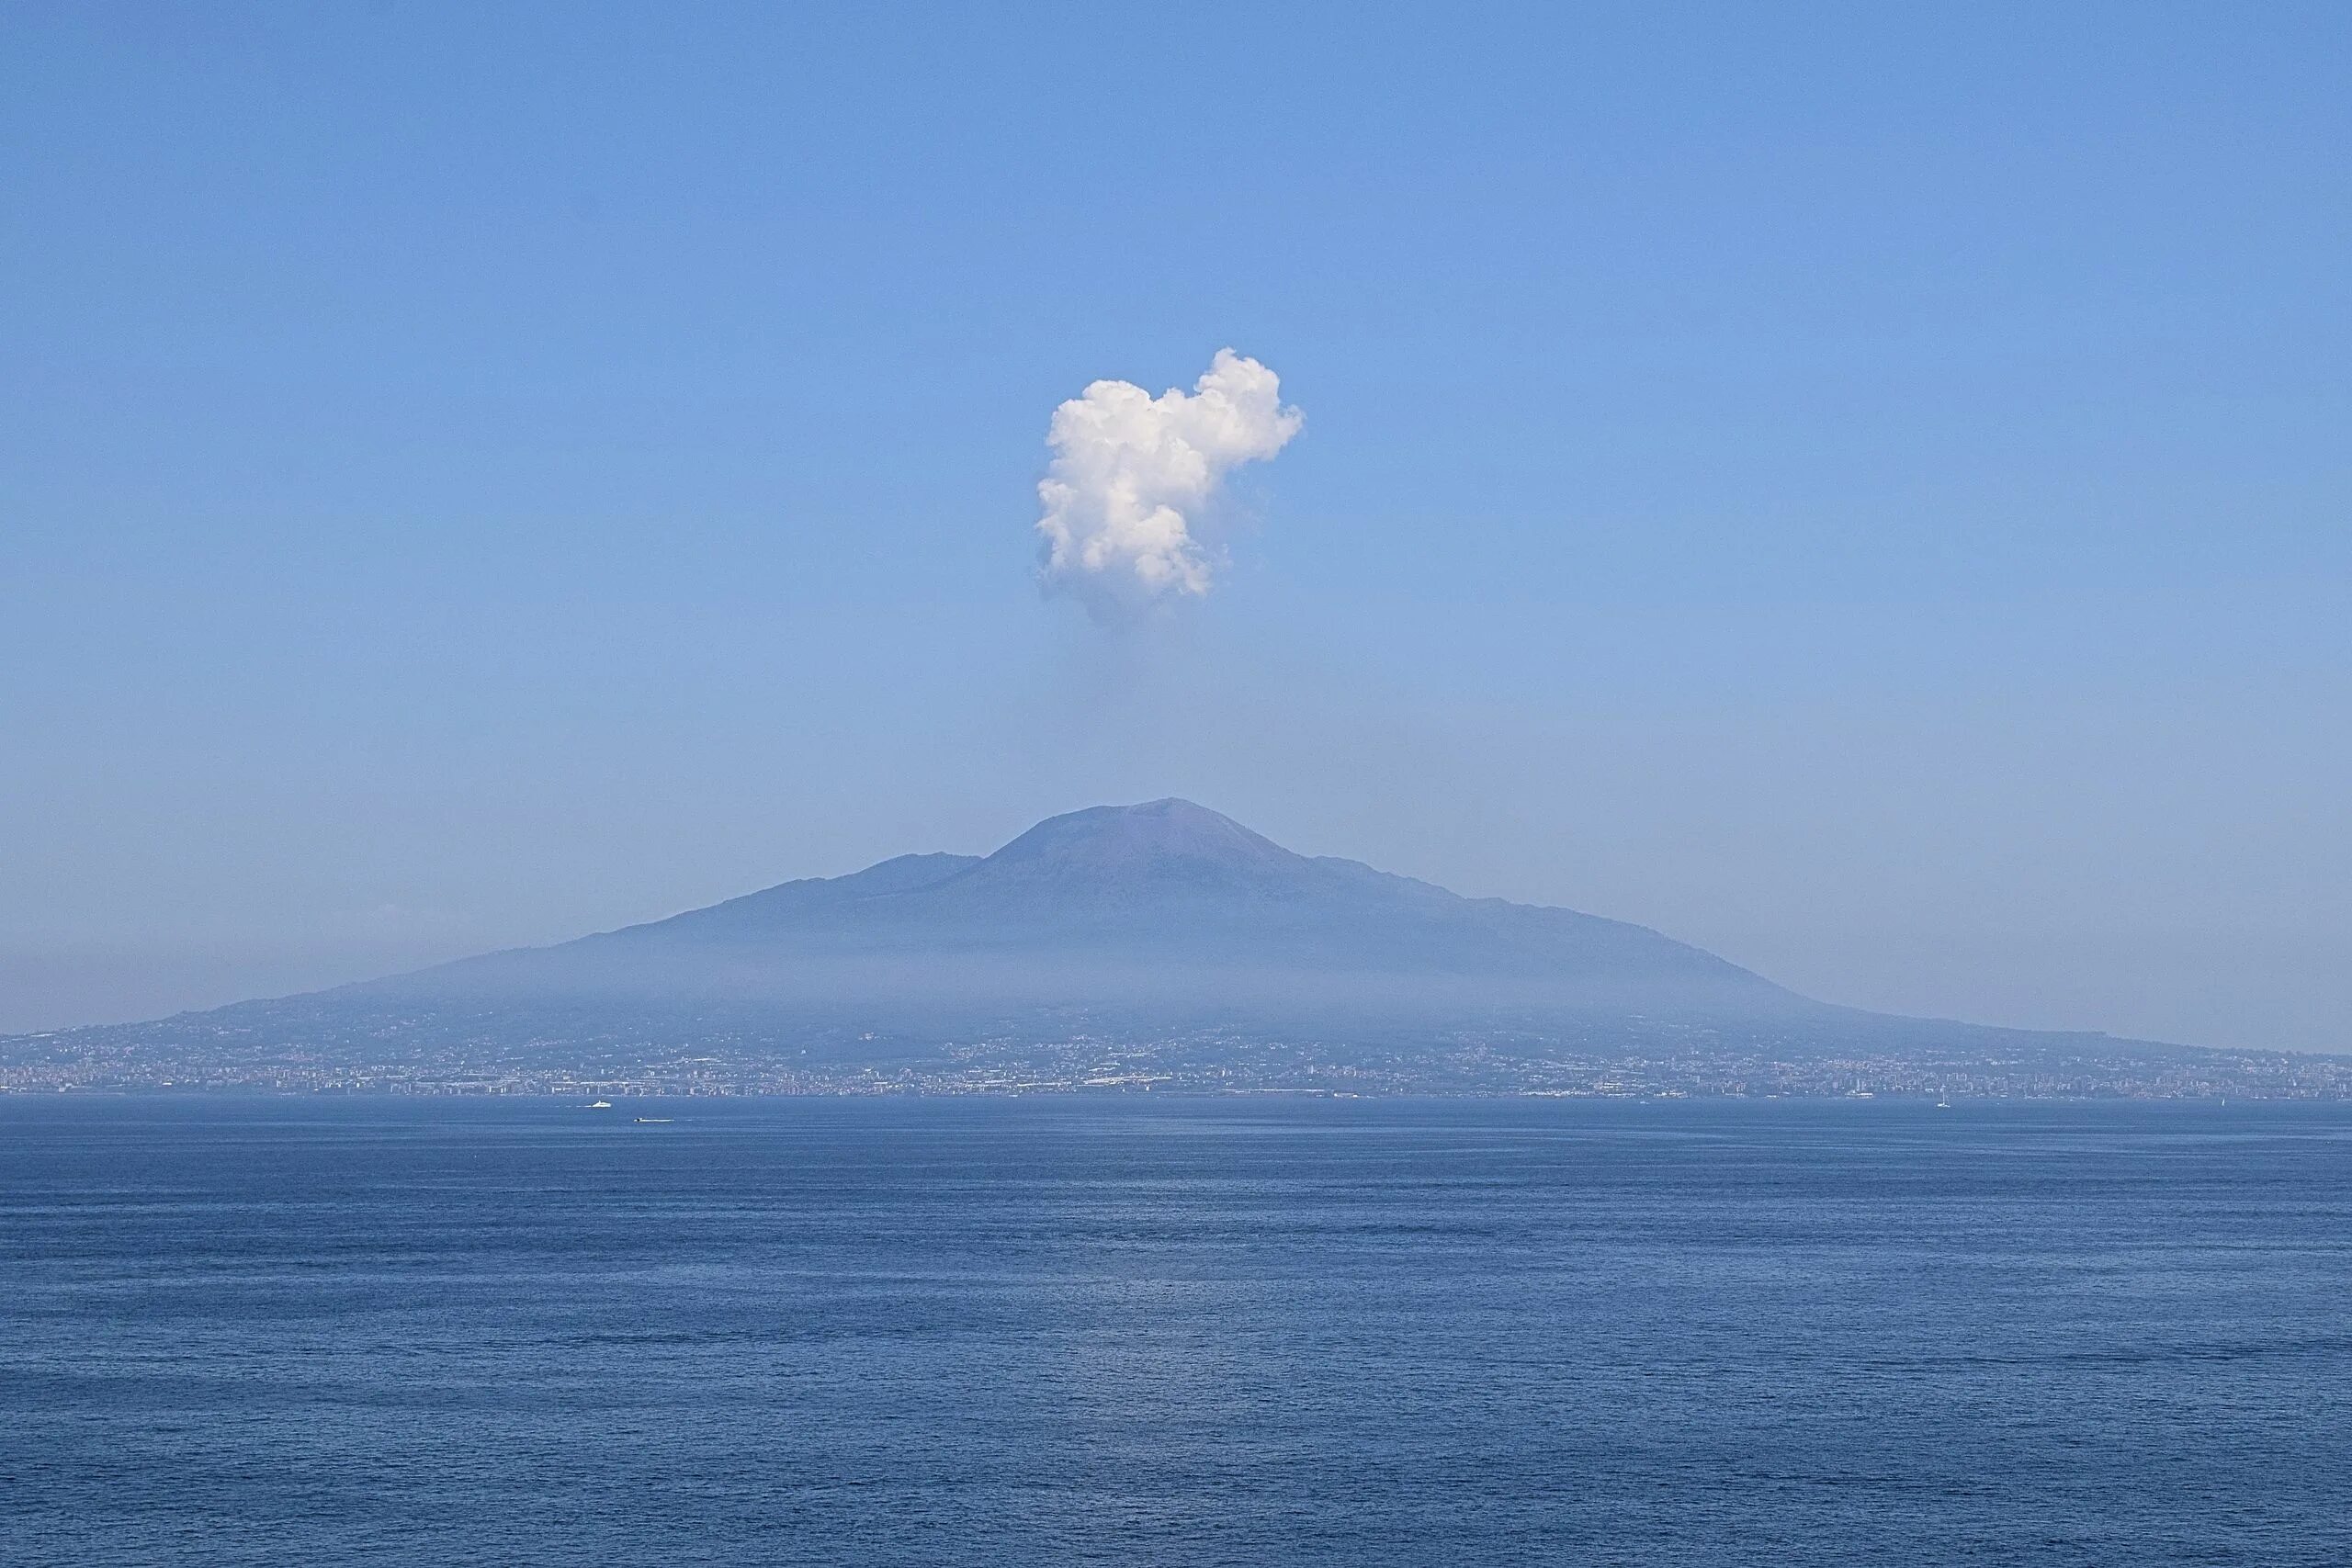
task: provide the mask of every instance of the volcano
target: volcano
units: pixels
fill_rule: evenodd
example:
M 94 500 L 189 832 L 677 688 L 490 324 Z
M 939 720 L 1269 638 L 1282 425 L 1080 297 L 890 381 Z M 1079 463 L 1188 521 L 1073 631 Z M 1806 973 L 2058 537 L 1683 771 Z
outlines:
M 1300 855 L 1216 812 L 1178 798 L 1079 811 L 1044 820 L 988 856 L 912 853 L 840 877 L 797 880 L 673 917 L 544 948 L 504 951 L 379 981 L 73 1035 L 126 1054 L 198 1050 L 457 1063 L 677 1057 L 703 1049 L 738 1061 L 911 1062 L 986 1043 L 1192 1040 L 1202 1049 L 1311 1040 L 1336 1051 L 1476 1052 L 1507 1041 L 1512 1049 L 1632 1053 L 1711 1049 L 1787 1055 L 1900 1050 L 1905 1044 L 2062 1039 L 1870 1014 L 1806 999 L 1727 961 L 1645 928 L 1564 908 L 1468 897 L 1349 860 Z

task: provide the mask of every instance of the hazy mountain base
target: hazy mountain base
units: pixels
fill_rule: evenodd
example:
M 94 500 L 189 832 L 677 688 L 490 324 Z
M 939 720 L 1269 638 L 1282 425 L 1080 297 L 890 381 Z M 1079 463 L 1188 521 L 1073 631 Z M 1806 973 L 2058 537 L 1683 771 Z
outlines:
M 1823 1021 L 1791 1028 L 1600 1017 L 1540 1031 L 1508 1024 L 1442 1033 L 1374 1028 L 1350 1032 L 1253 1033 L 1214 1022 L 1174 1034 L 1126 1029 L 1097 1012 L 996 1020 L 959 1036 L 938 1037 L 783 1020 L 767 1009 L 699 1005 L 667 1012 L 589 1004 L 437 1009 L 424 1016 L 331 1004 L 299 1012 L 278 1002 L 121 1029 L 90 1029 L 0 1043 L 0 1088 L 254 1088 L 426 1091 L 704 1093 L 1009 1092 L 1056 1089 L 1418 1093 L 2352 1099 L 2352 1063 L 2273 1053 L 2215 1052 L 2095 1036 L 2004 1032 L 1920 1021 L 1905 1032 L 1868 1014 L 1851 1028 Z

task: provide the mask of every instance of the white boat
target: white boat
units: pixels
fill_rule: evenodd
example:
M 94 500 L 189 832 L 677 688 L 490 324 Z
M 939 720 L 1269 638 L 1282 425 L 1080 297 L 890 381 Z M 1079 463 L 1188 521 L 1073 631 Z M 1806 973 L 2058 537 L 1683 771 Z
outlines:
M 607 1110 L 613 1108 L 610 1102 L 600 1099 L 592 1102 L 584 1108 L 594 1110 Z
M 638 1117 L 634 1119 L 635 1124 L 644 1125 L 660 1124 L 668 1124 L 673 1120 L 670 1118 L 658 1118 Z

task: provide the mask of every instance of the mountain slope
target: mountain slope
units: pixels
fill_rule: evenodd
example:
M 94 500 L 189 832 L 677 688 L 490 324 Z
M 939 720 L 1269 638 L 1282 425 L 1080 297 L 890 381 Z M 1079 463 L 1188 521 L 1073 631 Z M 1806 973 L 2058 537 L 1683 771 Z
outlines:
M 1645 929 L 1568 911 L 1471 899 L 1346 861 L 1299 856 L 1199 806 L 1171 800 L 1052 818 L 987 857 L 907 856 L 843 878 L 787 884 L 728 903 L 549 949 L 500 953 L 356 990 L 405 998 L 763 1000 L 824 1016 L 862 1012 L 892 1029 L 949 1025 L 961 1009 L 995 1016 L 1007 1008 L 1109 1010 L 1132 1028 L 1195 1026 L 1202 1019 L 1256 1017 L 1291 1028 L 1376 1010 L 1389 1020 L 1433 1028 L 1465 1007 L 1780 1011 L 1806 1004 L 1754 975 Z

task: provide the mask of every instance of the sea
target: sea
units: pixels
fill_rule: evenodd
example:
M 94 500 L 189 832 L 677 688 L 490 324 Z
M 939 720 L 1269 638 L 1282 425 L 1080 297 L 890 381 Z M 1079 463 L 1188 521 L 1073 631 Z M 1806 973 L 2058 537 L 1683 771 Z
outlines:
M 0 1563 L 49 1564 L 2352 1564 L 2352 1107 L 2165 1104 L 1425 1100 L 1130 1095 L 623 1101 L 607 1110 L 528 1098 L 0 1097 Z

